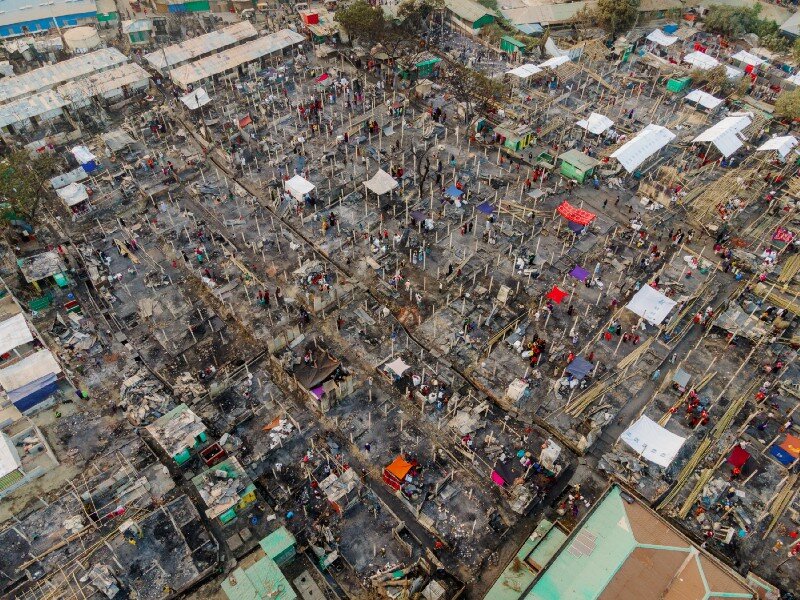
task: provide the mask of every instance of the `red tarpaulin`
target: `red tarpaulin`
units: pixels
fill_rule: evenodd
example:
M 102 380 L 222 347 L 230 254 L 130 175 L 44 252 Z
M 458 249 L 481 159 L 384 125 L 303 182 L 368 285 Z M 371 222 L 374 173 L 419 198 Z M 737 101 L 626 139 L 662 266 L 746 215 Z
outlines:
M 744 449 L 740 446 L 736 445 L 727 459 L 728 463 L 735 467 L 740 468 L 747 462 L 751 455 Z
M 560 289 L 554 285 L 550 292 L 546 296 L 546 298 L 550 299 L 559 304 L 570 294 Z
M 557 208 L 558 213 L 565 218 L 571 221 L 579 224 L 585 226 L 592 222 L 596 217 L 596 215 L 590 212 L 574 207 L 566 201 L 563 201 Z

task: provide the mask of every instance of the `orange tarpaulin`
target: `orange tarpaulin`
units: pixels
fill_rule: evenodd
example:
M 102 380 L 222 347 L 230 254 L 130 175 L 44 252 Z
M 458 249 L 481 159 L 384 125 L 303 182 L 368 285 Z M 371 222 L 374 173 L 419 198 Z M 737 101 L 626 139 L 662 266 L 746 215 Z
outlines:
M 413 466 L 414 465 L 405 460 L 402 456 L 398 456 L 391 464 L 386 467 L 386 471 L 401 481 L 404 479 Z
M 780 444 L 780 448 L 781 448 L 790 454 L 795 458 L 800 458 L 800 438 L 789 434 L 787 434 L 786 438 L 782 444 Z
M 557 208 L 558 213 L 565 218 L 571 221 L 579 224 L 585 226 L 592 222 L 596 217 L 596 215 L 590 212 L 574 207 L 568 201 L 563 201 Z

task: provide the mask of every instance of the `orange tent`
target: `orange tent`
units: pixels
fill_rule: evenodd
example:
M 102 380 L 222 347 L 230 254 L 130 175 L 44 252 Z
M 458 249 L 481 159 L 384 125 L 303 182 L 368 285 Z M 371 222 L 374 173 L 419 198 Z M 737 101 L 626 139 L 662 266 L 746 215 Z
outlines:
M 391 464 L 384 468 L 383 477 L 384 482 L 395 490 L 399 490 L 403 481 L 409 472 L 415 465 L 407 461 L 400 455 L 398 455 Z

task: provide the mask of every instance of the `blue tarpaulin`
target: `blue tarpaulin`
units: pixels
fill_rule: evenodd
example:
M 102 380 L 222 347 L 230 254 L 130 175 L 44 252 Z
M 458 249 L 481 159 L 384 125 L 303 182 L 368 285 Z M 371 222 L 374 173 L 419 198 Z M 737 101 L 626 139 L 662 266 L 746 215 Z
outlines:
M 491 204 L 487 201 L 485 201 L 478 206 L 477 209 L 481 212 L 488 215 L 492 214 L 494 210 Z
M 786 467 L 791 464 L 797 459 L 787 451 L 782 448 L 776 444 L 770 448 L 770 454 Z
M 570 374 L 579 380 L 583 379 L 591 372 L 594 367 L 594 365 L 582 357 L 577 357 L 566 367 L 566 373 Z
M 445 194 L 450 197 L 453 198 L 459 198 L 463 195 L 463 191 L 458 189 L 455 185 L 451 185 L 446 191 Z
M 57 375 L 51 373 L 8 393 L 9 398 L 17 409 L 23 412 L 35 406 L 46 399 L 55 392 L 58 386 L 58 380 Z

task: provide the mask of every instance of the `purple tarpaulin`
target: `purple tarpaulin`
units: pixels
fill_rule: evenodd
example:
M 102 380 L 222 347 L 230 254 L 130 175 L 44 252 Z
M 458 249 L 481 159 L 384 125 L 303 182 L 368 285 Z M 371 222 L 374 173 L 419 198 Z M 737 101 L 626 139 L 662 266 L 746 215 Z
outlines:
M 319 386 L 311 390 L 313 394 L 318 398 L 316 399 L 321 399 L 324 393 L 324 389 L 323 386 Z
M 589 277 L 590 273 L 586 270 L 580 266 L 576 265 L 570 272 L 569 275 L 574 278 L 580 281 L 585 282 L 588 277 Z
M 568 221 L 568 225 L 569 229 L 575 233 L 579 233 L 582 232 L 585 227 L 585 226 L 573 221 Z

